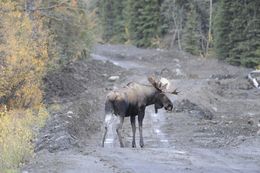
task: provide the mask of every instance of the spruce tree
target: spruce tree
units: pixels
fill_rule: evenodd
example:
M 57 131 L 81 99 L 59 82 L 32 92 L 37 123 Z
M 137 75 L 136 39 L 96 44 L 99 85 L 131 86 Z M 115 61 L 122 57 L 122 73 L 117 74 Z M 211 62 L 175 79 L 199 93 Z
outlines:
M 231 3 L 229 0 L 221 0 L 218 7 L 217 12 L 215 19 L 214 26 L 214 41 L 215 49 L 218 55 L 218 58 L 222 60 L 224 60 L 228 57 L 230 48 L 230 42 L 229 35 L 231 31 L 231 26 L 230 22 L 232 18 L 230 11 L 229 11 Z
M 151 0 L 149 1 L 145 1 L 143 11 L 142 17 L 141 15 L 140 19 L 142 20 L 141 29 L 143 34 L 143 38 L 140 40 L 138 42 L 137 46 L 149 47 L 154 46 L 152 41 L 158 36 L 159 32 L 159 25 L 160 13 L 159 15 L 160 8 L 158 2 L 158 0 Z
M 124 0 L 114 0 L 114 5 L 113 7 L 115 20 L 114 18 L 114 28 L 113 33 L 112 42 L 120 43 L 124 43 L 126 40 L 125 30 L 126 24 L 124 12 L 125 4 L 126 6 L 126 1 Z
M 219 58 L 224 60 L 232 64 L 237 65 L 242 65 L 248 67 L 254 67 L 260 64 L 260 7 L 260 1 L 257 0 L 245 1 L 236 0 L 236 1 L 221 0 L 219 9 L 216 17 L 214 34 L 215 38 L 215 48 Z
M 103 29 L 103 38 L 105 41 L 109 41 L 113 36 L 115 32 L 114 30 L 115 24 L 114 6 L 114 0 L 101 0 L 99 10 L 100 11 L 101 21 Z
M 187 20 L 184 31 L 184 41 L 183 46 L 185 50 L 186 51 L 192 54 L 197 55 L 199 54 L 199 49 L 198 34 L 197 30 L 198 26 L 198 18 L 195 7 L 193 3 L 191 3 L 190 8 L 190 10 L 187 16 Z
M 241 51 L 241 64 L 247 67 L 254 67 L 260 64 L 260 1 L 254 0 L 250 1 L 248 1 L 246 7 L 245 6 L 246 12 L 244 18 L 246 25 L 244 33 L 245 40 L 242 43 L 243 51 Z
M 231 3 L 229 9 L 231 17 L 229 22 L 230 24 L 230 32 L 228 36 L 229 38 L 229 50 L 227 51 L 228 55 L 226 58 L 226 61 L 232 64 L 237 65 L 241 65 L 242 56 L 241 58 L 241 56 L 243 51 L 247 51 L 245 49 L 244 40 L 245 42 L 245 29 L 247 21 L 245 20 L 245 16 L 247 12 L 248 11 L 244 8 L 243 4 L 237 2 L 235 3 Z
M 149 0 L 151 1 L 142 0 L 138 1 L 128 0 L 128 14 L 129 18 L 128 22 L 130 37 L 131 40 L 133 40 L 133 43 L 139 47 L 148 47 L 152 46 L 152 41 L 159 33 L 159 28 L 158 30 L 159 25 L 160 13 L 160 5 L 158 1 L 159 0 Z
M 140 23 L 139 25 L 139 22 L 138 17 L 141 16 L 141 7 L 140 1 L 127 0 L 127 10 L 126 15 L 127 21 L 127 26 L 129 33 L 130 40 L 137 40 L 140 36 L 141 38 L 140 32 L 138 31 Z

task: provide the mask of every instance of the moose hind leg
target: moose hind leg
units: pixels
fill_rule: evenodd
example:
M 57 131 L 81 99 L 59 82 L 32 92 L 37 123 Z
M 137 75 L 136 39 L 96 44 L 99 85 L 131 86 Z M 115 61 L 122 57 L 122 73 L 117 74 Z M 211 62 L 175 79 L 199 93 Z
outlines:
M 140 142 L 140 146 L 141 148 L 144 147 L 143 136 L 143 131 L 142 127 L 143 123 L 144 114 L 140 114 L 139 116 L 138 114 L 138 120 L 139 128 Z
M 130 118 L 132 129 L 133 136 L 132 143 L 132 147 L 135 148 L 136 146 L 135 138 L 136 128 L 135 116 L 131 116 Z
M 105 130 L 103 135 L 102 142 L 101 146 L 104 147 L 104 145 L 107 133 L 108 129 L 107 125 L 106 127 L 105 125 Z
M 124 147 L 124 146 L 121 133 L 122 128 L 123 124 L 124 118 L 123 116 L 118 116 L 119 121 L 117 122 L 116 129 L 117 134 L 119 139 L 120 145 L 120 147 Z
M 104 132 L 102 140 L 101 146 L 104 147 L 104 145 L 107 133 L 108 129 L 108 127 L 111 123 L 112 119 L 112 114 L 108 113 L 110 114 L 106 114 L 105 117 L 104 127 L 105 125 L 104 130 Z

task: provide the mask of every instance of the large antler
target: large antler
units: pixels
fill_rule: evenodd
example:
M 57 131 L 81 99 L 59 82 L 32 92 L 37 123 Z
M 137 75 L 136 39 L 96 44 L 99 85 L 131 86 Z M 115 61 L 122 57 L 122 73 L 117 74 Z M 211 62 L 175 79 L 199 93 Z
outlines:
M 160 87 L 158 85 L 158 81 L 155 76 L 150 76 L 149 75 L 148 80 L 156 89 L 161 91 Z
M 158 90 L 162 92 L 164 92 L 167 88 L 169 82 L 164 82 L 166 81 L 162 82 L 161 80 L 156 79 L 156 77 L 154 76 L 150 76 L 149 78 L 148 76 L 148 81 Z M 166 80 L 168 81 L 167 78 Z
M 176 95 L 179 93 L 177 90 L 176 88 L 174 91 L 167 91 L 169 87 L 169 83 L 168 79 L 164 78 L 162 78 L 159 80 L 155 78 L 157 77 L 153 76 L 149 76 L 148 79 L 149 82 L 158 90 L 165 93 L 168 93 Z
M 177 91 L 177 89 L 176 88 L 174 91 L 168 93 L 176 95 L 179 95 L 177 94 L 181 92 Z

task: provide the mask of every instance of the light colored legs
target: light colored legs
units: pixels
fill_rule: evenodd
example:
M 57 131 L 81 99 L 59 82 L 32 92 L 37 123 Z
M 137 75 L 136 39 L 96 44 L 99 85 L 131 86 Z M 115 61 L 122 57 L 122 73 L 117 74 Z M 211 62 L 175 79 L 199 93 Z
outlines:
M 131 116 L 130 118 L 132 129 L 133 136 L 132 143 L 132 147 L 135 148 L 136 146 L 135 137 L 136 129 L 135 116 Z
M 101 146 L 104 147 L 104 143 L 106 138 L 108 128 L 106 124 L 105 126 L 105 130 L 103 135 L 102 142 Z
M 123 144 L 121 132 L 123 124 L 124 118 L 123 116 L 118 116 L 117 119 L 118 117 L 119 121 L 117 121 L 116 127 L 116 131 L 119 139 L 120 145 L 120 147 L 124 147 L 124 144 Z
M 140 141 L 140 147 L 143 147 L 144 146 L 143 137 L 143 132 L 142 128 L 143 120 L 144 116 L 143 115 L 139 115 L 138 118 L 139 129 Z
M 124 119 L 125 118 L 121 116 L 117 116 L 116 129 L 117 134 L 119 139 L 120 145 L 120 147 L 124 147 L 124 146 L 121 133 L 123 123 Z M 108 129 L 108 127 L 112 120 L 112 114 L 107 114 L 105 118 L 105 128 L 102 140 L 101 146 L 104 147 L 104 145 Z
M 112 120 L 112 116 L 114 115 L 111 114 L 106 114 L 105 117 L 105 124 L 104 122 L 105 126 L 105 129 L 102 140 L 101 146 L 104 147 L 104 144 L 106 137 L 108 129 L 108 127 Z
M 124 117 L 120 116 L 117 116 L 117 120 L 118 119 L 116 123 L 116 130 L 118 137 L 120 145 L 120 147 L 124 147 L 124 146 L 121 133 L 124 120 Z M 142 147 L 144 146 L 143 137 L 143 132 L 142 127 L 144 115 L 143 116 L 142 114 L 138 116 L 139 133 L 140 137 L 140 147 Z M 132 147 L 135 148 L 136 146 L 135 138 L 136 130 L 136 125 L 135 116 L 131 117 L 130 118 L 132 129 L 133 136 L 132 141 Z M 111 116 L 113 115 L 107 115 L 105 119 L 105 130 L 103 135 L 102 142 L 101 146 L 104 147 L 104 144 L 106 137 L 108 129 L 108 126 L 111 120 Z

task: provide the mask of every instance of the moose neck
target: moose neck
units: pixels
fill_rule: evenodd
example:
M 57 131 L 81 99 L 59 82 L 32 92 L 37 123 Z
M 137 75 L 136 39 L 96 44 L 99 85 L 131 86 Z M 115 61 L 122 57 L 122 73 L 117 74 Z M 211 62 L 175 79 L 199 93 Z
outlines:
M 145 93 L 146 97 L 146 106 L 148 106 L 154 104 L 155 104 L 155 103 L 157 99 L 157 97 L 160 92 L 161 91 L 159 91 L 153 87 L 149 87 L 149 89 L 148 87 L 146 91 L 148 92 Z

